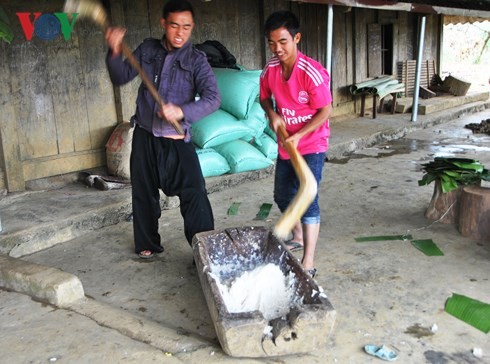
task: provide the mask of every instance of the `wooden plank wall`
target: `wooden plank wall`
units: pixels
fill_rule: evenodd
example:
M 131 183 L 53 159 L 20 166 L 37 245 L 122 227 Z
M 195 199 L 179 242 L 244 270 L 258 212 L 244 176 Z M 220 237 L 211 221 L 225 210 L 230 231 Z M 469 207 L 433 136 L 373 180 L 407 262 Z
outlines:
M 114 88 L 108 77 L 105 62 L 106 47 L 101 30 L 90 19 L 78 19 L 68 42 L 61 36 L 51 41 L 45 41 L 34 35 L 31 41 L 26 40 L 16 12 L 35 12 L 48 13 L 61 12 L 64 1 L 58 0 L 43 2 L 28 0 L 22 2 L 2 0 L 1 5 L 11 20 L 15 35 L 12 44 L 0 43 L 2 71 L 0 77 L 4 85 L 0 99 L 2 107 L 2 142 L 0 153 L 2 161 L 0 187 L 13 191 L 24 190 L 27 181 L 98 167 L 105 165 L 105 144 L 117 122 L 129 119 L 134 114 L 137 91 L 140 83 L 138 79 L 121 87 Z M 258 52 L 264 44 L 261 34 L 261 0 L 253 0 L 242 2 L 230 2 L 226 0 L 215 0 L 211 2 L 194 2 L 197 24 L 193 37 L 195 44 L 210 39 L 220 40 L 237 58 L 238 63 L 247 68 L 257 69 L 263 66 L 263 52 Z M 131 1 L 107 0 L 104 3 L 112 24 L 127 27 L 126 41 L 133 50 L 145 37 L 162 37 L 159 21 L 162 11 L 162 0 Z
M 353 21 L 354 35 L 352 41 L 354 46 L 350 47 L 346 42 L 350 42 L 347 37 L 339 40 L 340 43 L 346 43 L 346 47 L 353 56 L 353 64 L 354 62 L 352 77 L 346 80 L 344 84 L 338 82 L 338 77 L 334 81 L 334 89 L 338 92 L 344 91 L 344 98 L 340 99 L 345 103 L 340 102 L 334 105 L 341 112 L 336 114 L 334 108 L 334 115 L 342 115 L 359 109 L 359 100 L 354 100 L 347 90 L 349 86 L 354 83 L 359 82 L 375 75 L 369 74 L 369 60 L 372 54 L 367 37 L 369 24 L 393 24 L 393 52 L 392 75 L 396 77 L 398 62 L 415 59 L 418 45 L 418 37 L 419 15 L 414 13 L 359 9 L 352 9 L 353 15 Z M 426 35 L 424 45 L 424 57 L 433 57 L 429 59 L 438 59 L 438 53 L 440 49 L 439 29 L 440 17 L 436 15 L 428 15 L 426 23 Z M 342 47 L 338 42 L 336 48 Z
M 112 25 L 126 28 L 125 41 L 130 49 L 134 49 L 146 38 L 153 36 L 152 32 L 156 32 L 160 27 L 158 20 L 162 14 L 161 4 L 157 10 L 156 2 L 142 1 L 130 1 L 110 0 L 109 8 L 107 10 L 110 15 Z M 116 87 L 116 97 L 117 101 L 115 106 L 117 112 L 118 122 L 129 121 L 131 117 L 135 112 L 135 101 L 140 83 L 140 79 L 137 76 L 134 80 L 122 86 Z M 102 45 L 106 49 L 105 43 L 102 41 Z M 151 20 L 155 20 L 154 24 Z
M 10 71 L 7 45 L 5 42 L 0 42 L 0 111 L 0 141 L 1 145 L 0 152 L 1 169 L 0 188 L 1 190 L 5 189 L 13 191 L 23 190 L 24 180 L 20 155 L 18 134 L 17 133 L 15 108 L 11 96 L 15 87 L 11 81 L 12 79 Z
M 195 13 L 195 26 L 191 40 L 194 43 L 201 43 L 207 40 L 217 40 L 223 44 L 236 58 L 238 64 L 248 69 L 260 69 L 263 65 L 260 49 L 263 48 L 263 38 L 261 34 L 262 15 L 261 0 L 234 1 L 224 0 L 214 0 L 209 2 L 195 1 L 192 2 Z M 158 25 L 158 22 L 162 12 L 162 0 L 150 0 L 152 32 L 152 36 L 158 38 L 162 36 L 162 32 Z
M 67 42 L 61 34 L 55 40 L 45 41 L 34 34 L 31 40 L 27 41 L 16 13 L 21 12 L 50 14 L 61 11 L 64 2 L 60 0 L 44 2 L 26 0 L 21 2 L 15 1 L 2 1 L 1 5 L 8 15 L 14 32 L 14 39 L 11 44 L 2 43 L 2 58 L 7 61 L 2 63 L 2 75 L 10 75 L 4 84 L 10 93 L 2 96 L 12 108 L 8 115 L 8 125 L 14 125 L 3 130 L 2 137 L 5 166 L 5 178 L 9 191 L 24 190 L 26 181 L 104 165 L 105 161 L 104 144 L 109 131 L 115 121 L 113 91 L 105 72 L 101 72 L 105 50 L 97 40 L 97 33 L 93 25 L 84 25 L 80 22 Z M 102 34 L 98 34 L 101 42 Z

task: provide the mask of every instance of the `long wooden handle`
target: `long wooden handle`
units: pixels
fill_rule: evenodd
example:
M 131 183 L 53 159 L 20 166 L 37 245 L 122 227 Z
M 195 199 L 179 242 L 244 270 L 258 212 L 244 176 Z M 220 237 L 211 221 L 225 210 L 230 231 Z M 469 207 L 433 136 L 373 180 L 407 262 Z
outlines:
M 317 192 L 317 183 L 315 178 L 309 167 L 303 157 L 297 150 L 293 143 L 285 141 L 289 136 L 284 126 L 280 124 L 278 131 L 279 136 L 283 144 L 291 159 L 291 162 L 294 169 L 299 180 L 299 188 L 297 193 L 275 225 L 273 233 L 280 239 L 286 239 L 298 221 L 299 221 L 314 199 Z
M 142 68 L 125 42 L 122 42 L 122 51 L 124 55 L 132 66 L 138 73 L 142 81 L 148 89 L 153 98 L 158 104 L 161 108 L 165 103 L 156 89 L 153 83 L 149 79 L 146 73 Z M 168 121 L 174 128 L 178 134 L 183 135 L 184 132 L 180 124 L 181 123 Z

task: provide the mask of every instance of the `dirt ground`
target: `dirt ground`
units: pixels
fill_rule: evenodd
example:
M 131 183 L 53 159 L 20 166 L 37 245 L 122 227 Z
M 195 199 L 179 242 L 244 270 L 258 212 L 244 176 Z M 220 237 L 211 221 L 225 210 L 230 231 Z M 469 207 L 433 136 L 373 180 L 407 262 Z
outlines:
M 75 324 L 77 314 L 38 304 L 34 311 L 26 312 L 25 323 L 31 320 L 32 330 L 23 330 L 21 324 L 9 326 L 9 337 L 18 339 L 15 351 L 4 356 L 11 363 L 39 363 L 53 361 L 68 363 L 109 362 L 144 363 L 156 362 L 215 363 L 374 363 L 383 361 L 365 353 L 362 348 L 367 344 L 387 345 L 397 352 L 399 363 L 490 363 L 490 336 L 445 313 L 445 301 L 455 292 L 490 304 L 490 241 L 477 241 L 461 236 L 455 225 L 430 222 L 423 216 L 433 193 L 433 185 L 419 187 L 417 181 L 422 177 L 421 164 L 443 155 L 478 159 L 488 168 L 490 164 L 490 135 L 472 134 L 464 125 L 490 117 L 489 110 L 443 124 L 411 133 L 404 138 L 358 151 L 349 157 L 328 161 L 320 191 L 322 222 L 316 260 L 318 275 L 316 279 L 337 311 L 336 323 L 327 345 L 305 355 L 292 355 L 275 358 L 249 359 L 230 358 L 220 348 L 194 265 L 192 251 L 185 241 L 179 209 L 164 211 L 160 227 L 166 251 L 155 260 L 145 261 L 136 258 L 132 251 L 132 227 L 130 221 L 91 232 L 87 235 L 22 258 L 28 261 L 55 267 L 79 276 L 88 297 L 174 329 L 185 337 L 198 337 L 209 344 L 201 350 L 170 353 L 130 338 L 86 319 L 79 325 Z M 274 205 L 267 220 L 253 220 L 263 203 L 272 203 L 272 176 L 264 179 L 247 183 L 210 195 L 217 228 L 257 225 L 272 227 L 281 214 Z M 414 247 L 409 240 L 357 243 L 355 237 L 411 234 L 414 239 L 432 239 L 445 256 L 428 257 Z M 25 296 L 15 294 L 19 310 L 33 305 Z M 40 315 L 50 317 L 52 324 L 36 327 L 35 323 Z M 229 216 L 227 212 L 233 202 L 241 203 L 237 215 Z M 482 357 L 473 354 L 474 349 L 481 349 Z M 1 352 L 7 349 L 0 343 Z M 2 315 L 10 314 L 4 309 Z

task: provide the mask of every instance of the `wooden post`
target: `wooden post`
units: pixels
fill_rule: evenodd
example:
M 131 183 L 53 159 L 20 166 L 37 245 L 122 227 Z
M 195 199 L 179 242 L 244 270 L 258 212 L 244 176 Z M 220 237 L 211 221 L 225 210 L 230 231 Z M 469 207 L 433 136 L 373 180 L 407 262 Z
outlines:
M 372 118 L 375 119 L 377 115 L 377 106 L 376 108 L 377 100 L 377 94 L 373 94 L 373 105 Z
M 394 92 L 396 93 L 392 93 L 392 97 L 393 97 L 392 101 L 392 105 L 391 112 L 393 114 L 395 114 L 396 105 L 398 92 Z
M 490 241 L 490 188 L 480 187 L 482 186 L 465 186 L 461 194 L 459 216 L 459 226 L 458 228 L 461 235 L 477 240 L 485 240 Z
M 405 78 L 403 82 L 404 82 L 405 86 L 405 95 L 403 96 L 407 97 L 409 96 L 408 83 L 409 85 L 408 78 L 408 63 L 409 62 L 405 61 L 402 63 L 404 64 Z
M 367 94 L 363 93 L 361 95 L 361 107 L 360 116 L 363 117 L 364 117 L 365 113 L 365 99 L 366 95 Z
M 427 60 L 425 61 L 426 65 L 425 64 L 426 68 L 426 88 L 428 89 L 430 86 L 430 78 L 429 74 L 430 76 L 429 67 L 429 60 Z

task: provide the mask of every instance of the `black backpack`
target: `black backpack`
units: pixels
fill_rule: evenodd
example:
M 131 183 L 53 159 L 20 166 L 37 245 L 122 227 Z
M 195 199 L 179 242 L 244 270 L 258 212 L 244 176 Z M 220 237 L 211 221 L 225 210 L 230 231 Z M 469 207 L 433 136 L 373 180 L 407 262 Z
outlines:
M 229 52 L 227 48 L 218 41 L 214 40 L 207 40 L 203 43 L 194 45 L 196 48 L 206 53 L 207 58 L 209 63 L 211 67 L 224 68 L 240 69 L 236 63 L 236 58 Z

